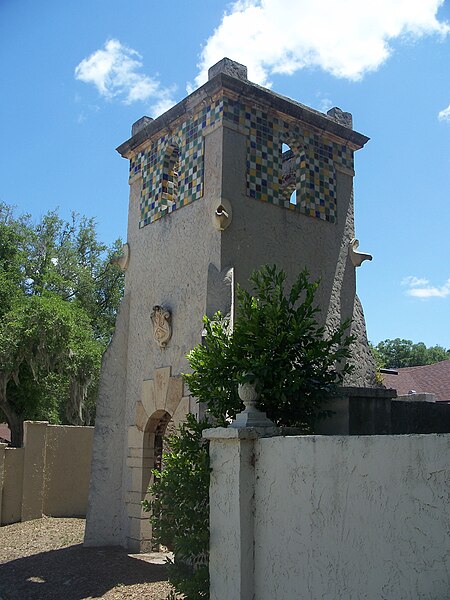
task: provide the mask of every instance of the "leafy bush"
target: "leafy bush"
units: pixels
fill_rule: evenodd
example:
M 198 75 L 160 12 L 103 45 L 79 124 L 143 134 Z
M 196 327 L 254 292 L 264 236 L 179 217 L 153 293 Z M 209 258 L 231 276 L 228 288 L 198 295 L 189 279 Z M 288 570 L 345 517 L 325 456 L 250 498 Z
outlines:
M 307 432 L 320 414 L 320 401 L 336 388 L 350 368 L 345 361 L 350 355 L 351 336 L 346 336 L 347 322 L 330 333 L 317 324 L 318 308 L 314 306 L 314 296 L 319 282 L 310 282 L 307 271 L 302 271 L 288 293 L 285 289 L 286 274 L 275 267 L 264 266 L 252 275 L 253 294 L 238 287 L 236 319 L 232 330 L 229 320 L 217 315 L 212 319 L 204 318 L 205 340 L 187 355 L 193 373 L 184 375 L 192 394 L 207 406 L 209 418 L 198 422 L 189 414 L 185 424 L 181 425 L 178 434 L 169 438 L 170 450 L 163 455 L 163 472 L 153 471 L 155 481 L 150 490 L 154 498 L 153 502 L 144 506 L 153 513 L 152 520 L 155 541 L 173 550 L 175 558 L 169 569 L 169 579 L 177 591 L 187 600 L 209 599 L 208 557 L 209 545 L 209 458 L 207 442 L 202 439 L 202 431 L 213 424 L 225 426 L 243 407 L 237 393 L 237 383 L 251 380 L 260 392 L 260 407 L 279 426 L 302 426 Z
M 210 414 L 222 424 L 242 408 L 237 392 L 237 384 L 246 379 L 254 382 L 260 395 L 259 406 L 278 426 L 298 426 L 310 431 L 315 419 L 321 415 L 320 404 L 324 397 L 332 393 L 352 368 L 345 362 L 350 356 L 349 347 L 354 338 L 345 334 L 349 321 L 332 331 L 327 331 L 317 323 L 318 308 L 314 305 L 314 298 L 319 282 L 310 282 L 307 270 L 301 272 L 289 291 L 285 290 L 286 274 L 276 267 L 265 266 L 252 274 L 253 294 L 237 287 L 237 314 L 232 332 L 228 320 L 220 318 L 212 319 L 204 318 L 205 335 L 204 343 L 187 354 L 193 373 L 184 375 L 192 394 L 207 405 Z
M 169 580 L 180 594 L 184 594 L 186 598 L 198 599 L 209 598 L 209 580 L 208 561 L 209 539 L 209 479 L 210 475 L 208 442 L 202 439 L 202 431 L 212 425 L 205 419 L 198 422 L 193 414 L 188 414 L 185 423 L 181 424 L 177 434 L 168 438 L 169 450 L 163 454 L 163 471 L 153 470 L 154 482 L 150 489 L 154 499 L 151 503 L 143 502 L 144 508 L 152 512 L 151 518 L 154 541 L 174 552 L 175 561 L 168 564 Z

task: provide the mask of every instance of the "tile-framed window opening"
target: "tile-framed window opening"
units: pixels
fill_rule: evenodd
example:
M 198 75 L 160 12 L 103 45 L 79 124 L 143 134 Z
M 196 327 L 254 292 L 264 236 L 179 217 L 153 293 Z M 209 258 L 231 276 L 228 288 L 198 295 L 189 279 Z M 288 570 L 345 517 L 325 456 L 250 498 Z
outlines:
M 178 200 L 180 164 L 180 150 L 178 146 L 174 144 L 170 144 L 167 148 L 163 160 L 161 191 L 161 208 L 172 206 Z

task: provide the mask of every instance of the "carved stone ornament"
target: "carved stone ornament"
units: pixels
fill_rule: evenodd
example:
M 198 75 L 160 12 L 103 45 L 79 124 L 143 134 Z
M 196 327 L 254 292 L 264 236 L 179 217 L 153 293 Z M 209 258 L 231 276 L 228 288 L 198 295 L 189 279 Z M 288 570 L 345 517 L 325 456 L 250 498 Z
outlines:
M 159 344 L 160 348 L 165 348 L 167 345 L 172 335 L 171 316 L 170 311 L 159 305 L 155 305 L 152 310 L 151 317 L 153 328 L 153 336 L 155 341 Z
M 246 382 L 238 385 L 238 393 L 240 398 L 244 404 L 245 408 L 243 411 L 237 414 L 235 420 L 230 425 L 231 428 L 236 428 L 236 429 L 253 427 L 254 428 L 274 428 L 275 426 L 271 420 L 267 418 L 266 413 L 263 412 L 256 408 L 256 403 L 259 397 L 259 395 L 254 384 Z
M 367 260 L 372 261 L 372 255 L 364 253 L 357 251 L 359 245 L 359 241 L 354 238 L 350 241 L 349 248 L 349 255 L 352 263 L 355 267 L 359 267 L 363 261 Z
M 214 211 L 213 218 L 213 225 L 216 229 L 220 231 L 224 231 L 230 224 L 232 219 L 232 208 L 230 202 L 225 199 L 221 199 L 220 203 L 218 203 Z

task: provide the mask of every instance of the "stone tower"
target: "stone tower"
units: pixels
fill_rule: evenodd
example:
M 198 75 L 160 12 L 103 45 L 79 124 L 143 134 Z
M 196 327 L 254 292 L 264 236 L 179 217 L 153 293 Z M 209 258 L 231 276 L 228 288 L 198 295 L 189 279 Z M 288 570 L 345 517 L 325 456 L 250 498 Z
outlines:
M 150 470 L 159 459 L 162 435 L 169 421 L 178 423 L 188 411 L 196 412 L 196 403 L 182 383 L 181 373 L 188 369 L 185 354 L 201 341 L 203 314 L 232 313 L 235 285 L 247 286 L 251 272 L 265 263 L 281 266 L 291 282 L 305 265 L 313 278 L 321 278 L 317 299 L 324 323 L 334 325 L 353 317 L 353 331 L 357 335 L 355 371 L 351 385 L 370 385 L 374 370 L 367 344 L 363 313 L 355 292 L 355 266 L 370 256 L 357 253 L 354 237 L 353 200 L 354 155 L 369 139 L 352 129 L 352 116 L 335 108 L 326 115 L 247 81 L 247 68 L 226 58 L 210 69 L 208 82 L 154 121 L 146 116 L 133 125 L 132 137 L 118 148 L 118 152 L 130 161 L 130 194 L 127 242 L 120 265 L 126 270 L 125 291 L 113 341 L 104 357 L 97 411 L 85 545 L 121 545 L 137 552 L 148 547 L 151 532 L 147 514 L 140 508 L 150 480 Z

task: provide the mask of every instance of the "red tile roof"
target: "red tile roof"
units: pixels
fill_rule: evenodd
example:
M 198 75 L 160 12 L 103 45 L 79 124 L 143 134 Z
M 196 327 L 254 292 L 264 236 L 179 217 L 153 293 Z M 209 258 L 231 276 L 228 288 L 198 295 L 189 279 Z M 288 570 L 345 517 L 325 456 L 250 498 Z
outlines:
M 11 433 L 9 428 L 7 424 L 1 423 L 0 424 L 0 443 L 9 443 L 11 440 Z
M 413 390 L 418 393 L 431 393 L 435 395 L 439 401 L 450 401 L 450 359 L 433 364 L 413 367 L 409 367 L 397 369 L 397 375 L 389 373 L 382 373 L 384 385 L 388 388 L 392 388 L 396 389 L 398 395 L 404 395 Z

